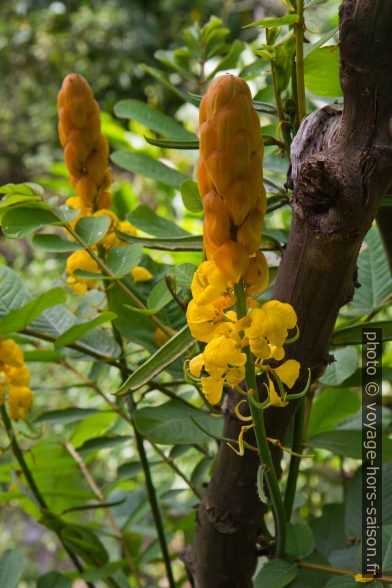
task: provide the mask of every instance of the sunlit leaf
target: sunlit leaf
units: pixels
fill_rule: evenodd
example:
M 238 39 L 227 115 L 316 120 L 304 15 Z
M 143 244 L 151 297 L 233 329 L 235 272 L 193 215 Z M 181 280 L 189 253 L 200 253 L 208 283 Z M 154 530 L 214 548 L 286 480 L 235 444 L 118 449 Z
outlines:
M 114 112 L 118 117 L 136 120 L 152 130 L 164 136 L 175 140 L 186 141 L 196 139 L 195 135 L 187 131 L 182 125 L 172 118 L 164 114 L 141 101 L 133 99 L 127 99 L 119 102 L 114 106 Z

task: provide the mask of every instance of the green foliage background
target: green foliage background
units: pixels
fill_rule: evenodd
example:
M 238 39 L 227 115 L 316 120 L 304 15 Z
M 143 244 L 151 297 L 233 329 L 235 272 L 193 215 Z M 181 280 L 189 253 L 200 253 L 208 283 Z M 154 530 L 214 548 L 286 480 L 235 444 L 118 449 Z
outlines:
M 135 429 L 144 439 L 171 553 L 177 556 L 195 532 L 195 507 L 214 466 L 218 443 L 209 435 L 221 436 L 222 419 L 210 414 L 195 388 L 183 379 L 182 363 L 191 345 L 183 313 L 168 289 L 167 274 L 182 304 L 189 300 L 192 275 L 201 258 L 201 219 L 197 188 L 192 180 L 197 159 L 197 98 L 217 72 L 234 71 L 250 83 L 267 145 L 264 166 L 269 206 L 263 243 L 274 275 L 288 234 L 291 216 L 285 184 L 288 165 L 279 133 L 269 58 L 273 57 L 283 100 L 289 98 L 291 49 L 288 24 L 267 44 L 263 28 L 240 29 L 254 19 L 285 14 L 283 2 L 280 11 L 228 9 L 217 2 L 133 2 L 131 7 L 115 0 L 106 2 L 70 2 L 66 5 L 60 2 L 2 2 L 0 17 L 2 44 L 0 110 L 1 183 L 30 180 L 42 184 L 3 188 L 0 212 L 3 234 L 0 276 L 0 333 L 22 343 L 31 372 L 35 406 L 28 420 L 14 424 L 25 459 L 51 511 L 62 518 L 69 527 L 82 524 L 91 533 L 86 542 L 111 556 L 101 567 L 86 560 L 85 578 L 103 587 L 112 577 L 119 586 L 137 586 L 131 574 L 135 567 L 141 571 L 143 586 L 159 586 L 165 573 L 126 404 L 117 405 L 114 393 L 123 383 L 117 366 L 120 349 L 109 328 L 112 319 L 126 342 L 126 355 L 136 407 L 131 407 Z M 302 462 L 289 541 L 288 561 L 260 561 L 254 584 L 300 588 L 338 585 L 336 577 L 295 568 L 293 559 L 301 558 L 358 571 L 361 531 L 358 509 L 360 486 L 360 332 L 366 321 L 380 321 L 387 341 L 392 339 L 391 293 L 392 282 L 378 229 L 374 226 L 367 236 L 358 261 L 360 287 L 351 303 L 341 310 L 333 340 L 334 360 L 318 383 L 305 444 L 316 456 Z M 65 257 L 75 246 L 55 224 L 65 212 L 61 202 L 71 193 L 57 140 L 55 98 L 63 76 L 74 70 L 86 76 L 103 108 L 102 129 L 110 141 L 115 174 L 113 210 L 139 228 L 139 239 L 130 239 L 120 261 L 112 252 L 113 273 L 124 277 L 139 259 L 153 274 L 153 281 L 136 286 L 125 276 L 123 282 L 145 302 L 148 312 L 137 312 L 118 286 L 111 287 L 108 310 L 103 290 L 92 290 L 83 298 L 63 291 Z M 0 587 L 68 587 L 75 574 L 52 532 L 57 522 L 41 515 L 11 453 L 5 450 L 0 457 L 0 496 L 3 526 L 0 535 Z M 337 2 L 308 2 L 305 53 L 305 78 L 308 111 L 341 99 L 336 42 Z M 384 356 L 385 488 L 392 477 L 390 425 L 392 350 L 386 341 Z M 157 357 L 152 314 L 181 333 Z M 385 570 L 391 569 L 392 501 L 385 491 Z M 68 448 L 76 449 L 102 492 L 103 509 Z M 179 586 L 187 586 L 183 565 L 173 556 L 173 567 Z M 103 227 L 93 223 L 87 230 L 91 244 Z M 207 19 L 215 11 L 225 22 Z M 208 23 L 202 31 L 195 22 L 199 18 Z M 270 298 L 273 282 L 261 299 Z M 79 226 L 80 235 L 86 239 L 86 227 Z M 121 530 L 121 542 L 113 530 Z

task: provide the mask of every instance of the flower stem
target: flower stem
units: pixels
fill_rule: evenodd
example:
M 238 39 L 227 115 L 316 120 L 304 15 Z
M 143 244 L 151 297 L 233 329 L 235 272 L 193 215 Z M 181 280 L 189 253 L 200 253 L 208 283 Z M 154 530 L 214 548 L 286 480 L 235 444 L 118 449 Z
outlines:
M 256 440 L 259 451 L 260 462 L 265 474 L 273 509 L 276 533 L 276 553 L 278 557 L 283 556 L 285 551 L 285 534 L 286 528 L 285 512 L 274 465 L 268 444 L 265 427 L 263 412 L 255 407 L 249 401 L 249 407 L 253 422 Z M 245 380 L 248 392 L 253 389 L 256 401 L 259 401 L 258 389 L 252 354 L 249 345 L 244 350 L 247 356 L 245 368 Z M 244 317 L 247 313 L 245 292 L 242 280 L 235 287 L 235 293 L 237 300 L 236 306 L 238 318 Z
M 285 512 L 287 521 L 289 522 L 291 517 L 294 501 L 299 470 L 301 458 L 299 455 L 291 455 L 287 482 L 284 499 Z M 292 451 L 297 454 L 301 454 L 303 446 L 304 416 L 305 416 L 305 399 L 301 398 L 295 415 L 294 424 L 292 446 Z
M 303 0 L 297 0 L 297 13 L 299 18 L 298 22 L 294 25 L 296 44 L 296 56 L 295 60 L 296 64 L 296 83 L 297 101 L 298 123 L 299 126 L 306 113 L 306 104 L 304 80 L 304 56 L 303 49 L 304 27 L 304 4 Z
M 152 479 L 150 466 L 146 452 L 143 437 L 137 430 L 134 424 L 133 417 L 133 413 L 135 408 L 135 404 L 132 396 L 128 395 L 126 399 L 127 404 L 135 437 L 136 445 L 143 471 L 146 483 L 147 492 L 157 534 L 166 570 L 167 578 L 169 584 L 169 588 L 175 588 L 176 585 L 172 569 L 170 556 L 168 548 L 162 520 L 154 484 Z M 124 382 L 128 376 L 127 366 L 124 357 L 124 346 L 122 337 L 113 322 L 112 324 L 113 334 L 115 338 L 120 346 L 122 353 L 119 361 L 124 368 L 120 371 Z

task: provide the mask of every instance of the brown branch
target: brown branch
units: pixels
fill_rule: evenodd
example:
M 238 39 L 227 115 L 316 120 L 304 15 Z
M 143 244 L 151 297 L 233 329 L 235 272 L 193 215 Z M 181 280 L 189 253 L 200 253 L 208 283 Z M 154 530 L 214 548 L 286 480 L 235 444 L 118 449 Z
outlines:
M 293 218 L 288 242 L 278 273 L 273 297 L 292 304 L 297 313 L 301 336 L 289 349 L 289 356 L 297 359 L 305 369 L 310 367 L 314 378 L 322 373 L 328 361 L 328 353 L 334 326 L 340 307 L 352 298 L 356 281 L 356 261 L 361 244 L 374 219 L 381 200 L 387 188 L 392 182 L 392 145 L 391 130 L 392 96 L 391 89 L 392 36 L 389 31 L 392 20 L 392 3 L 388 0 L 344 0 L 340 10 L 341 81 L 344 94 L 344 109 L 339 122 L 330 134 L 326 132 L 329 123 L 325 120 L 321 123 L 320 135 L 328 138 L 311 142 L 307 149 L 299 150 L 292 200 Z M 222 444 L 219 451 L 212 480 L 198 511 L 198 525 L 191 566 L 194 584 L 198 588 L 250 588 L 257 557 L 255 546 L 263 509 L 257 495 L 255 484 L 258 462 L 256 456 L 249 452 L 241 459 Z M 296 407 L 291 402 L 286 408 L 266 410 L 267 435 L 282 440 Z M 224 436 L 236 438 L 240 425 L 233 414 L 234 398 L 226 401 Z

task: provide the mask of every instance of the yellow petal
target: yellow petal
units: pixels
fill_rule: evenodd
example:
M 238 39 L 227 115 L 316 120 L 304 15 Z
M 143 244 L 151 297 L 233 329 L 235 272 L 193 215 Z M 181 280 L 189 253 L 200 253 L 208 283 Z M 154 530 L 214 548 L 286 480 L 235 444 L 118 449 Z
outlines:
M 21 349 L 17 343 L 11 339 L 1 340 L 0 338 L 0 362 L 4 363 L 4 364 L 18 368 L 23 366 L 24 360 L 23 353 Z
M 300 366 L 299 362 L 293 359 L 289 359 L 280 366 L 274 370 L 282 382 L 291 389 L 295 383 L 299 376 Z
M 283 407 L 287 405 L 287 401 L 286 403 L 276 392 L 274 384 L 270 378 L 268 376 L 269 388 L 269 399 L 272 405 L 278 407 Z
M 8 404 L 11 418 L 14 420 L 25 419 L 30 411 L 33 399 L 33 395 L 31 389 L 26 386 L 14 386 L 10 385 L 8 388 L 9 391 Z
M 136 282 L 142 282 L 151 280 L 153 276 L 151 272 L 145 268 L 141 266 L 135 266 L 131 271 L 131 275 L 135 283 Z
M 369 583 L 374 581 L 374 577 L 370 578 L 365 578 L 361 575 L 363 574 L 356 574 L 352 576 L 354 577 L 355 582 L 360 583 Z
M 195 377 L 200 377 L 201 372 L 204 365 L 204 358 L 202 353 L 201 353 L 190 360 L 189 365 L 189 369 L 191 374 Z
M 225 379 L 227 383 L 231 386 L 233 386 L 240 383 L 244 380 L 245 376 L 245 367 L 243 366 L 238 366 L 240 367 L 236 367 L 230 368 L 226 374 Z
M 218 404 L 222 396 L 224 379 L 222 378 L 218 378 L 211 376 L 205 377 L 201 379 L 203 392 L 210 404 Z

